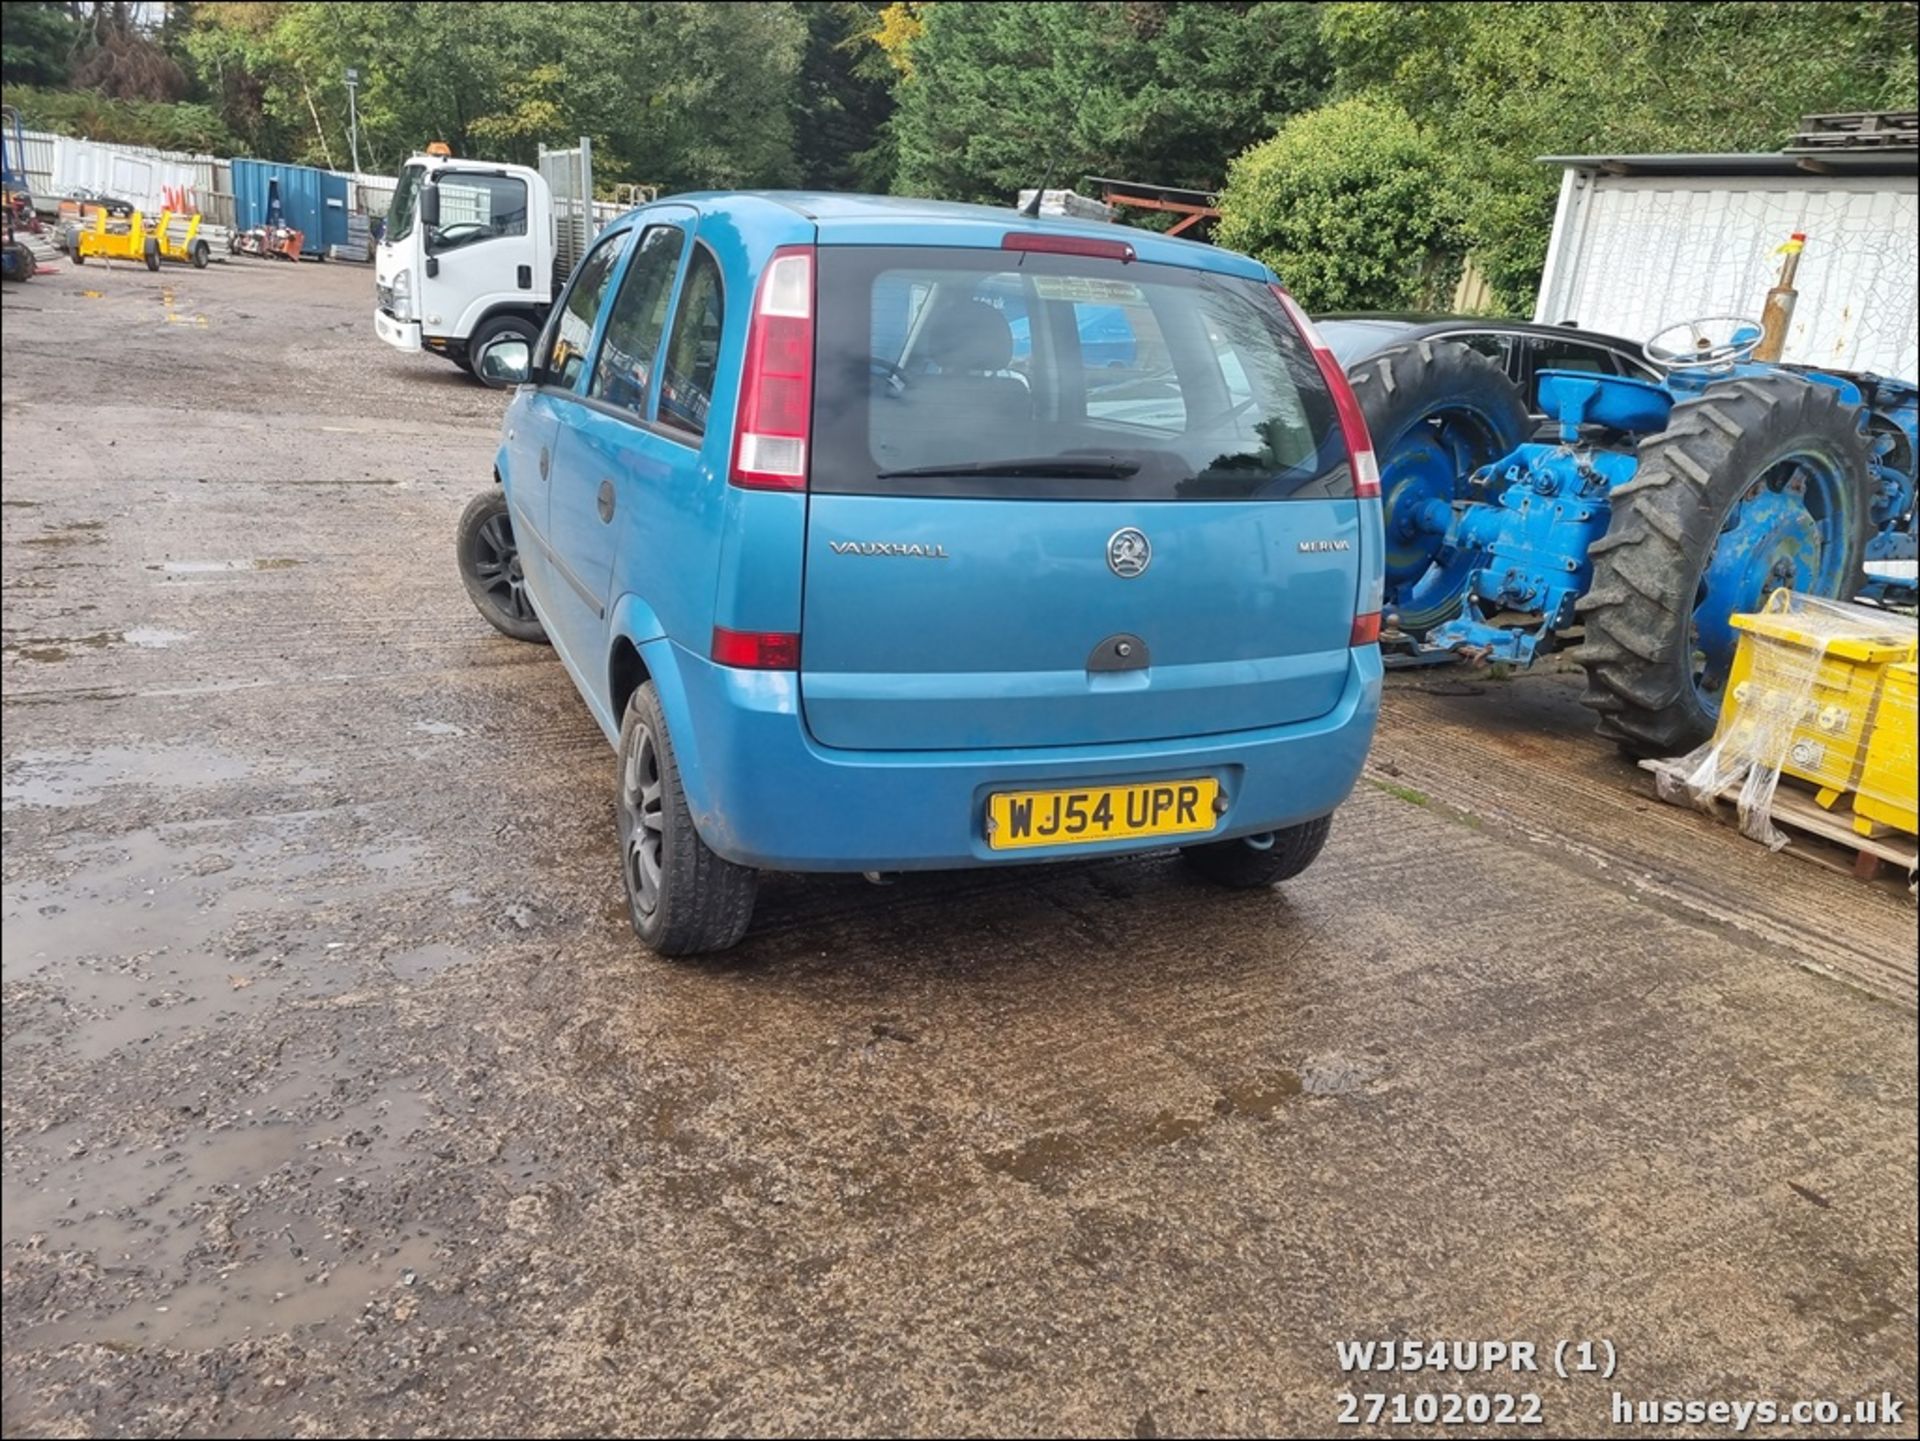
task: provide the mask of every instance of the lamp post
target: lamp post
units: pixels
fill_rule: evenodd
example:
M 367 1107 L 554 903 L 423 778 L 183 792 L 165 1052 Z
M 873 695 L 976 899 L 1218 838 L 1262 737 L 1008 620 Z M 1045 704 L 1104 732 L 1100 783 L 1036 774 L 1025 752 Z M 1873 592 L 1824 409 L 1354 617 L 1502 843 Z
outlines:
M 358 72 L 356 68 L 348 68 L 345 73 L 345 79 L 349 101 L 349 137 L 353 168 L 356 182 L 360 173 L 360 166 L 357 143 L 357 111 L 356 96 L 358 80 Z

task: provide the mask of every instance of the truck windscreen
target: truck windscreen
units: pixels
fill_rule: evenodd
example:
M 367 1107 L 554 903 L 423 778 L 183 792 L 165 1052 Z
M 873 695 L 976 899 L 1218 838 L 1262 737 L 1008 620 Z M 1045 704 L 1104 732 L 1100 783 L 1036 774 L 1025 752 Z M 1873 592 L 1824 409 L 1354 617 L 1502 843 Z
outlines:
M 419 166 L 407 166 L 403 170 L 392 198 L 387 218 L 385 240 L 398 242 L 410 235 L 416 218 L 419 189 L 425 171 Z

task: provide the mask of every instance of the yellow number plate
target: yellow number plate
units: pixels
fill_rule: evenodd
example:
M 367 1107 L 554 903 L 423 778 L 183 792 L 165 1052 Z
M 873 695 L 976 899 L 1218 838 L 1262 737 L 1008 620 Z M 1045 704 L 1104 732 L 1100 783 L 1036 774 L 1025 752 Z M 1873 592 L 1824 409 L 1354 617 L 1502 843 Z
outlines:
M 989 796 L 988 845 L 993 850 L 1101 842 L 1127 838 L 1202 833 L 1215 828 L 1218 782 L 1210 777 L 1108 787 L 999 793 Z

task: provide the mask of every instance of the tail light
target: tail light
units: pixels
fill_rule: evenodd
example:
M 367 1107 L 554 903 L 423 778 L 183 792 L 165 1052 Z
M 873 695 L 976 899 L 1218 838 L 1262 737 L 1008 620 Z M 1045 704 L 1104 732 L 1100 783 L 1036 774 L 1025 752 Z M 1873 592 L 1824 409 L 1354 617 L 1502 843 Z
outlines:
M 1380 494 L 1380 476 L 1377 462 L 1356 397 L 1341 366 L 1306 314 L 1283 288 L 1276 284 L 1271 288 L 1311 351 L 1333 399 L 1336 413 L 1350 458 L 1355 496 L 1359 498 L 1377 498 Z
M 798 246 L 777 249 L 761 279 L 750 322 L 737 417 L 730 479 L 734 485 L 752 489 L 798 491 L 806 490 L 812 402 L 814 278 L 812 247 Z
M 712 633 L 710 655 L 716 663 L 738 668 L 765 670 L 798 670 L 800 635 L 793 633 L 743 632 L 715 626 Z
M 1377 610 L 1356 615 L 1350 633 L 1349 647 L 1372 645 L 1379 643 L 1381 627 L 1381 612 Z

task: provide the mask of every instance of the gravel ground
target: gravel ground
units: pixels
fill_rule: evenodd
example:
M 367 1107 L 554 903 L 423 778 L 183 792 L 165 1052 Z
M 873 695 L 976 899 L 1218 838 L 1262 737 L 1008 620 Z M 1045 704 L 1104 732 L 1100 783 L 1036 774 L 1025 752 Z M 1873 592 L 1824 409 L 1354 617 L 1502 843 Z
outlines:
M 1396 678 L 1374 763 L 1319 866 L 1278 895 L 1227 895 L 1193 884 L 1170 857 L 903 880 L 772 878 L 747 943 L 719 962 L 669 965 L 640 952 L 624 924 L 612 837 L 610 753 L 550 652 L 500 639 L 471 612 L 451 565 L 453 518 L 487 477 L 502 401 L 435 359 L 398 357 L 372 339 L 367 269 L 238 261 L 206 270 L 67 269 L 4 292 L 4 1425 L 8 1435 L 723 1432 L 1326 1432 L 1342 1392 L 1538 1392 L 1547 1434 L 1606 1429 L 1611 1399 L 1916 1398 L 1916 1054 L 1910 901 L 1760 850 L 1694 815 L 1662 807 L 1588 731 L 1568 676 Z M 1542 1372 L 1344 1376 L 1335 1342 L 1390 1337 L 1534 1341 Z M 1555 1377 L 1559 1339 L 1611 1342 L 1617 1376 Z

